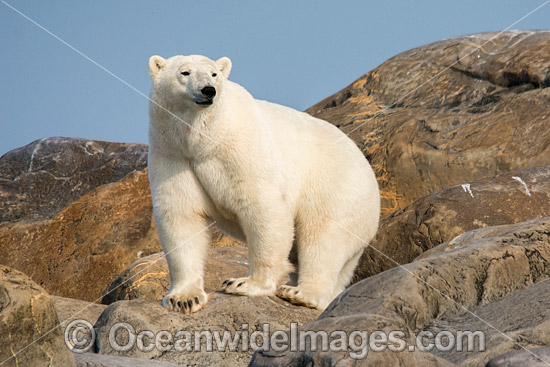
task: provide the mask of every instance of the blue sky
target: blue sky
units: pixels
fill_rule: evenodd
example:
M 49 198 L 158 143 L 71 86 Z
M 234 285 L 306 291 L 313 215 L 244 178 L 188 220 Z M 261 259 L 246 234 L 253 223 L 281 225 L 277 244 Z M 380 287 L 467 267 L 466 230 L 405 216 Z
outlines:
M 203 54 L 212 58 L 227 56 L 233 60 L 231 79 L 247 88 L 254 96 L 303 110 L 343 88 L 390 57 L 411 48 L 454 36 L 505 29 L 541 4 L 545 0 L 379 1 L 269 1 L 265 0 L 187 1 L 103 1 L 31 1 L 7 0 L 8 4 L 35 21 L 147 96 L 151 85 L 147 69 L 148 58 L 155 54 L 168 57 L 178 54 Z M 148 103 L 147 99 L 17 13 L 0 1 L 0 154 L 40 138 L 52 136 L 68 136 L 120 142 L 147 143 Z M 550 29 L 550 3 L 511 28 L 513 29 Z

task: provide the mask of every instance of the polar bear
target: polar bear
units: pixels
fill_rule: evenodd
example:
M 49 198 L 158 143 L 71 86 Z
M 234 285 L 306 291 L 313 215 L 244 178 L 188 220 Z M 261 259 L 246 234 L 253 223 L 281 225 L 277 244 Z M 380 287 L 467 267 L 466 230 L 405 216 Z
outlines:
M 247 244 L 250 268 L 247 277 L 226 280 L 221 287 L 225 293 L 253 296 L 276 295 L 293 303 L 323 310 L 349 283 L 364 247 L 374 236 L 377 229 L 380 211 L 379 191 L 375 176 L 368 162 L 353 141 L 329 123 L 293 109 L 253 98 L 242 86 L 228 80 L 232 65 L 230 58 L 224 57 L 215 61 L 200 55 L 180 56 L 165 59 L 159 56 L 151 56 L 148 65 L 153 84 L 151 91 L 148 165 L 155 220 L 160 240 L 168 262 L 172 287 L 161 303 L 168 309 L 185 313 L 195 312 L 207 303 L 208 297 L 204 290 L 203 272 L 211 238 L 210 230 L 212 225 Z M 291 282 L 284 285 L 279 284 L 285 273 L 290 275 Z

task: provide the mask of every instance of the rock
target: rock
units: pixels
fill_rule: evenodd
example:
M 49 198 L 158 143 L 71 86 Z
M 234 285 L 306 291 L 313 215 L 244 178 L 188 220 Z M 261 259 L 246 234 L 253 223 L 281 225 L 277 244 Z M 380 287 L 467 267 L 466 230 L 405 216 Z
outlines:
M 548 345 L 550 341 L 544 332 L 550 325 L 549 301 L 546 296 L 550 282 L 542 282 L 550 277 L 550 218 L 542 218 L 510 226 L 507 230 L 487 231 L 488 237 L 482 237 L 450 250 L 437 252 L 430 256 L 389 270 L 356 283 L 337 297 L 315 322 L 302 326 L 300 330 L 323 330 L 329 333 L 340 330 L 350 333 L 356 330 L 369 331 L 384 330 L 388 334 L 392 331 L 403 331 L 407 345 L 416 347 L 415 335 L 422 331 L 428 331 L 440 322 L 446 326 L 441 329 L 457 332 L 461 330 L 490 330 L 493 321 L 498 325 L 497 329 L 514 336 L 516 342 L 531 344 Z M 415 347 L 415 353 L 389 351 L 371 353 L 367 359 L 355 362 L 354 366 L 395 365 L 418 366 L 452 365 L 457 361 L 467 358 L 462 353 L 433 353 L 421 352 Z M 311 360 L 329 365 L 352 363 L 349 353 L 315 352 L 307 348 L 302 352 L 280 353 L 256 352 L 252 366 L 298 365 L 299 361 Z M 478 353 L 480 359 L 491 356 L 491 347 L 502 354 L 502 344 L 511 349 L 513 343 L 506 344 L 497 338 L 493 344 L 492 333 L 487 339 L 492 342 L 486 346 L 490 352 Z M 471 310 L 479 315 L 490 320 L 487 324 L 474 316 Z M 460 318 L 468 320 L 463 322 L 450 322 Z M 478 360 L 470 366 L 480 365 Z
M 101 297 L 102 291 L 110 281 L 130 264 L 141 256 L 155 253 L 161 250 L 152 222 L 151 201 L 146 199 L 149 192 L 147 170 L 134 172 L 116 184 L 102 186 L 69 205 L 50 220 L 27 223 L 10 224 L 0 227 L 0 242 L 4 244 L 0 249 L 0 258 L 3 263 L 8 264 L 26 273 L 52 294 L 70 298 L 94 301 Z
M 363 151 L 375 171 L 381 190 L 383 215 L 387 215 L 430 193 L 459 184 L 478 180 L 516 169 L 550 164 L 550 132 L 548 128 L 550 92 L 550 54 L 546 51 L 550 46 L 550 31 L 509 31 L 457 37 L 437 42 L 410 50 L 391 58 L 344 89 L 308 109 L 308 113 L 331 122 L 350 135 Z
M 22 273 L 14 269 L 4 266 L 0 266 L 0 336 L 0 364 L 8 366 L 75 366 L 73 355 L 64 342 L 63 330 L 58 327 L 58 318 L 52 302 L 48 294 L 39 286 Z
M 355 281 L 360 280 L 400 264 L 407 264 L 424 252 L 463 233 L 477 228 L 522 222 L 531 219 L 550 216 L 550 166 L 528 168 L 502 174 L 495 177 L 456 186 L 422 197 L 406 207 L 382 219 L 376 236 L 364 253 L 356 270 Z
M 116 301 L 133 299 L 160 300 L 167 294 L 170 287 L 170 280 L 167 262 L 163 253 L 157 253 L 137 260 L 133 263 L 110 283 L 104 291 L 102 300 L 102 304 L 110 304 Z M 246 248 L 240 247 L 222 247 L 211 250 L 206 263 L 205 278 L 205 291 L 209 293 L 220 289 L 222 284 L 225 279 L 245 276 L 248 271 L 248 256 Z
M 470 312 L 454 317 L 444 317 L 431 323 L 426 329 L 436 333 L 440 330 L 457 330 L 466 327 L 470 330 L 483 331 L 488 349 L 485 353 L 461 353 L 450 351 L 446 353 L 445 358 L 462 366 L 481 366 L 490 358 L 510 350 L 520 348 L 525 349 L 550 344 L 550 337 L 546 336 L 550 325 L 550 300 L 547 296 L 550 292 L 550 282 L 546 281 L 550 272 L 548 268 L 548 258 L 545 253 L 535 252 L 527 251 L 533 286 L 512 293 L 504 298 L 470 308 Z M 516 240 L 550 243 L 550 217 L 522 223 L 483 228 L 465 233 L 446 243 L 440 245 L 422 255 L 415 262 L 464 247 L 474 248 L 489 241 L 496 243 L 500 241 L 507 244 Z M 489 280 L 503 288 L 508 287 L 512 290 L 521 281 L 522 271 L 515 273 L 512 265 L 507 274 L 493 271 Z M 487 284 L 482 284 L 484 290 Z
M 542 218 L 515 224 L 503 225 L 481 228 L 464 233 L 454 238 L 450 241 L 441 244 L 425 252 L 414 260 L 415 261 L 430 257 L 439 253 L 448 251 L 467 245 L 490 238 L 505 236 L 518 232 L 520 236 L 525 236 L 524 231 L 528 232 L 532 229 L 527 228 L 532 222 L 536 227 Z M 536 233 L 539 238 L 544 238 L 545 232 L 538 234 L 540 231 L 535 228 L 531 230 Z
M 58 316 L 60 328 L 65 333 L 65 338 L 69 338 L 70 343 L 72 339 L 73 351 L 76 357 L 86 351 L 91 350 L 95 341 L 95 337 L 92 333 L 93 326 L 106 307 L 105 305 L 101 305 L 80 300 L 65 298 L 64 297 L 52 296 L 54 307 Z M 77 334 L 73 334 L 80 326 L 81 330 Z
M 297 357 L 298 353 L 279 354 L 267 353 L 260 350 L 254 354 L 249 366 L 252 367 L 271 367 L 326 366 L 345 367 L 368 366 L 382 366 L 431 367 L 453 367 L 454 365 L 444 360 L 438 358 L 428 353 L 417 352 L 419 351 L 397 353 L 388 351 L 372 353 L 368 353 L 365 359 L 350 359 L 348 354 L 353 352 L 334 354 L 319 353 L 312 356 L 308 354 L 304 354 Z
M 49 219 L 69 204 L 102 185 L 118 181 L 131 172 L 143 170 L 147 162 L 147 146 L 143 144 L 130 144 L 114 143 L 73 138 L 45 138 L 9 152 L 0 158 L 0 223 L 22 220 L 40 220 Z
M 535 348 L 526 350 L 512 351 L 491 359 L 486 365 L 486 367 L 522 367 L 526 366 L 533 367 L 547 367 L 550 363 L 550 348 L 546 347 L 547 348 Z
M 85 320 L 93 325 L 97 320 L 106 307 L 105 305 L 97 304 L 75 299 L 71 299 L 57 296 L 51 296 L 60 324 L 64 326 L 75 320 Z
M 524 353 L 527 349 L 541 346 L 550 346 L 550 336 L 548 332 L 550 325 L 550 282 L 542 281 L 530 287 L 511 294 L 504 298 L 479 307 L 472 307 L 467 313 L 454 317 L 444 317 L 429 324 L 425 329 L 435 334 L 443 330 L 469 330 L 483 333 L 485 337 L 486 351 L 482 353 L 476 352 L 467 352 L 466 345 L 463 351 L 459 352 L 454 349 L 447 352 L 432 351 L 436 355 L 446 359 L 460 366 L 473 367 L 483 366 L 487 360 L 509 351 L 521 348 Z M 520 366 L 532 366 L 532 364 L 525 363 Z M 529 354 L 531 360 L 536 360 L 533 355 Z M 523 353 L 523 358 L 528 357 Z
M 123 357 L 103 355 L 92 353 L 83 353 L 81 354 L 75 354 L 76 367 L 175 367 L 179 365 L 167 362 L 157 361 Z
M 157 359 L 190 366 L 220 365 L 247 366 L 253 351 L 249 348 L 250 344 L 244 339 L 246 334 L 251 340 L 253 330 L 264 330 L 264 325 L 268 324 L 270 332 L 287 329 L 294 322 L 301 324 L 317 319 L 319 312 L 315 310 L 294 306 L 274 297 L 243 297 L 219 293 L 215 293 L 210 296 L 209 304 L 198 313 L 188 316 L 166 310 L 158 302 L 153 302 L 140 299 L 112 303 L 105 310 L 94 327 L 98 337 L 96 344 L 99 353 L 120 356 Z M 158 339 L 160 348 L 154 347 L 151 351 L 143 350 L 138 342 L 132 343 L 128 351 L 121 351 L 117 345 L 124 347 L 129 344 L 128 333 L 123 327 L 134 329 L 137 335 L 146 330 L 152 331 L 153 338 L 149 339 L 145 333 L 142 346 L 149 346 L 148 340 Z M 232 339 L 237 335 L 243 339 L 237 339 L 234 351 L 229 348 L 225 349 L 216 340 L 223 340 L 225 330 L 232 333 L 227 335 Z M 208 343 L 206 335 L 201 338 L 201 344 L 195 343 L 195 332 L 212 331 L 212 351 L 207 351 Z M 172 343 L 161 344 L 162 337 L 168 340 L 167 333 L 172 335 Z M 192 333 L 188 344 L 183 334 L 177 334 L 178 331 Z M 186 351 L 184 347 L 192 347 L 192 351 Z M 111 331 L 114 335 L 110 341 Z M 126 327 L 119 323 L 127 323 Z M 200 351 L 194 351 L 197 346 Z M 243 352 L 243 343 L 246 347 Z

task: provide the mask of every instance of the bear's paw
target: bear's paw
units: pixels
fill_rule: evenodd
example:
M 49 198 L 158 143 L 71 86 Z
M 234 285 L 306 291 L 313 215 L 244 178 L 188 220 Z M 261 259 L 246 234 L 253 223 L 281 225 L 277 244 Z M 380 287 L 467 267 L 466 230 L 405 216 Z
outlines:
M 309 291 L 296 286 L 282 285 L 278 289 L 276 294 L 278 297 L 296 305 L 322 310 L 326 308 L 330 302 L 330 301 L 326 299 L 326 294 L 318 293 L 320 292 Z
M 276 287 L 274 283 L 270 282 L 260 281 L 250 277 L 244 277 L 242 278 L 231 278 L 224 281 L 222 285 L 222 291 L 226 293 L 232 294 L 252 296 L 265 296 L 274 295 Z
M 170 311 L 180 312 L 186 314 L 190 314 L 196 312 L 202 308 L 208 301 L 208 295 L 201 289 L 197 289 L 193 291 L 182 292 L 172 291 L 163 298 L 162 305 Z

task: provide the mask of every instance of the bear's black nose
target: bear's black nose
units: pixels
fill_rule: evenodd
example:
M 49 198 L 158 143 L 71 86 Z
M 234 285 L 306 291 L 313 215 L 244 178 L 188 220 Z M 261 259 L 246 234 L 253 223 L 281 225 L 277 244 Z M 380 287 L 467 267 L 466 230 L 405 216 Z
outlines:
M 216 90 L 214 87 L 210 86 L 205 86 L 201 91 L 202 94 L 206 97 L 210 99 L 212 99 L 216 94 Z

